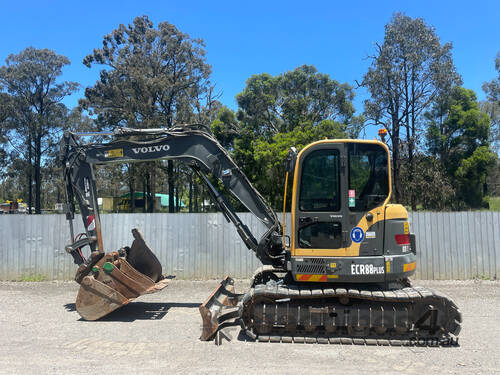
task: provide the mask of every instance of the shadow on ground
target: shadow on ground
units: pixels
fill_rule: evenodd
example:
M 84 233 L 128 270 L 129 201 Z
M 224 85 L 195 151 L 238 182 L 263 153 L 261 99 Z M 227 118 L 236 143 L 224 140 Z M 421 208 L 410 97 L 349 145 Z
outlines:
M 159 320 L 163 318 L 171 308 L 198 308 L 201 303 L 168 303 L 146 302 L 131 302 L 106 316 L 98 320 L 107 322 L 111 321 L 122 322 L 132 322 L 136 320 Z M 69 312 L 73 312 L 76 311 L 76 307 L 74 303 L 69 303 L 64 305 L 65 309 Z M 84 321 L 81 317 L 79 320 Z

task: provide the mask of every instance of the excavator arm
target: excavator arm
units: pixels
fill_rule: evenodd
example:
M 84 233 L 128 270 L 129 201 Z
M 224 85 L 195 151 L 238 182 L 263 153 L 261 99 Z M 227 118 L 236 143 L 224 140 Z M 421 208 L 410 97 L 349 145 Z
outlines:
M 79 249 L 89 244 L 92 253 L 104 253 L 97 198 L 97 192 L 93 166 L 101 164 L 149 161 L 163 159 L 183 160 L 199 175 L 227 220 L 233 223 L 246 246 L 253 251 L 263 264 L 283 269 L 285 261 L 284 252 L 281 240 L 282 228 L 277 216 L 226 151 L 210 134 L 204 131 L 187 127 L 169 129 L 143 129 L 117 128 L 112 132 L 90 133 L 78 133 L 66 132 L 61 142 L 61 158 L 67 197 L 67 218 L 70 222 L 72 244 L 65 248 L 73 256 L 75 263 L 81 265 L 83 274 L 91 265 L 89 259 L 86 265 Z M 215 177 L 246 207 L 268 228 L 265 233 L 258 241 L 249 229 L 240 219 L 227 200 L 208 179 L 207 172 Z M 75 242 L 72 222 L 75 212 L 74 197 L 78 203 L 86 233 L 85 238 Z M 83 136 L 112 136 L 111 142 L 82 144 L 78 139 Z

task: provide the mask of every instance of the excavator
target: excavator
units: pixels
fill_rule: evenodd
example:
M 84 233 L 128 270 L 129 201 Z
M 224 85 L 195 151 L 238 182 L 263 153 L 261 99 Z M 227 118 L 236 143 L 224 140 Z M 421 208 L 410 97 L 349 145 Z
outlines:
M 277 342 L 353 343 L 358 344 L 393 345 L 417 338 L 449 339 L 458 336 L 462 319 L 457 305 L 443 294 L 425 287 L 411 285 L 409 279 L 416 271 L 416 236 L 411 232 L 408 214 L 403 205 L 391 203 L 390 153 L 385 143 L 376 140 L 326 139 L 309 144 L 299 152 L 291 146 L 285 161 L 284 203 L 287 199 L 288 180 L 292 177 L 290 236 L 286 235 L 284 217 L 281 223 L 274 211 L 207 128 L 200 125 L 187 125 L 170 128 L 147 129 L 117 128 L 109 132 L 84 133 L 66 132 L 61 141 L 60 157 L 66 189 L 66 216 L 70 224 L 71 243 L 65 247 L 78 266 L 75 279 L 80 285 L 76 303 L 77 312 L 86 320 L 97 320 L 142 295 L 162 290 L 169 281 L 162 274 L 162 266 L 137 228 L 132 230 L 134 239 L 131 245 L 111 252 L 105 252 L 99 214 L 94 166 L 109 163 L 126 163 L 174 159 L 183 161 L 197 173 L 227 221 L 232 222 L 245 245 L 263 263 L 252 278 L 249 290 L 244 293 L 235 293 L 233 279 L 226 277 L 199 308 L 203 324 L 201 340 L 223 340 L 229 327 L 240 327 L 250 340 Z M 260 220 L 267 230 L 257 239 L 234 210 L 219 186 L 224 187 Z M 84 232 L 74 236 L 75 199 L 83 220 Z M 105 142 L 82 142 L 81 137 L 108 137 Z M 88 246 L 90 255 L 84 257 L 83 249 Z

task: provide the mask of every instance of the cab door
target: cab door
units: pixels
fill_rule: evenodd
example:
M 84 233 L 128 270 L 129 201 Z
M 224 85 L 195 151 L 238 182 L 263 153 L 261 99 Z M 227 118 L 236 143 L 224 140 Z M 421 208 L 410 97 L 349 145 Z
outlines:
M 346 144 L 347 160 L 347 200 L 348 222 L 346 227 L 348 231 L 348 245 L 352 248 L 357 247 L 359 256 L 383 255 L 384 237 L 384 208 L 389 199 L 390 194 L 389 163 L 388 151 L 380 142 L 350 142 Z
M 294 228 L 292 248 L 292 255 L 317 256 L 333 256 L 337 252 L 331 250 L 343 251 L 346 239 L 344 218 L 346 213 L 346 180 L 345 171 L 346 161 L 344 144 L 325 141 L 309 147 L 302 152 L 298 160 L 298 170 L 296 170 L 295 183 L 296 187 L 294 203 L 295 209 Z

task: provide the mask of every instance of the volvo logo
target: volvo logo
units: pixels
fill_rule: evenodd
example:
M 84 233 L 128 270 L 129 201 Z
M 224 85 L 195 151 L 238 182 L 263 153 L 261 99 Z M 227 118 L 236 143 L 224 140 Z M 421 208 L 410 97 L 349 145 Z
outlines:
M 135 154 L 139 154 L 139 153 L 143 154 L 146 153 L 150 153 L 164 151 L 168 151 L 170 147 L 168 146 L 170 145 L 157 145 L 153 146 L 144 147 L 136 148 L 132 148 L 132 150 Z

